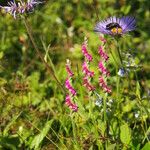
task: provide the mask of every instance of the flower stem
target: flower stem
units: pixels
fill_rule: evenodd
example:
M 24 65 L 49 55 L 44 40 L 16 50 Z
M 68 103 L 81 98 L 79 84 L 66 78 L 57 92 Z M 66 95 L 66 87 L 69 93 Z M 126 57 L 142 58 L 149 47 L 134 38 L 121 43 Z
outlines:
M 104 97 L 103 105 L 104 115 L 104 121 L 106 124 L 107 118 L 107 111 L 106 113 L 107 109 L 107 104 L 106 106 L 107 97 L 107 95 L 108 97 L 107 92 Z
M 33 36 L 31 29 L 26 19 L 24 18 L 23 18 L 26 29 L 30 39 L 33 45 L 33 46 L 41 60 L 47 69 L 50 75 L 52 75 L 52 76 L 55 80 L 60 88 L 62 89 L 63 93 L 66 93 L 64 88 L 56 76 L 52 67 L 48 65 L 48 64 L 44 59 L 35 42 Z
M 121 54 L 119 44 L 118 38 L 116 38 L 116 42 L 117 50 L 120 62 L 122 67 L 123 67 L 123 63 Z

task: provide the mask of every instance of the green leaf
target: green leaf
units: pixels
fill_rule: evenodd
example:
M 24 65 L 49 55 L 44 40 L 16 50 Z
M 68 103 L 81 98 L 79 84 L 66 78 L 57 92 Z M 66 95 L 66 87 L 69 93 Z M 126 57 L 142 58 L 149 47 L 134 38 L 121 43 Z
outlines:
M 16 121 L 20 116 L 22 114 L 22 110 L 21 112 L 12 118 L 12 120 L 8 123 L 3 132 L 3 135 L 6 136 L 7 135 L 10 128 Z
M 0 59 L 2 59 L 4 54 L 2 53 L 4 52 L 0 52 Z
M 140 91 L 140 85 L 138 81 L 136 83 L 136 94 L 141 100 L 141 95 L 140 97 L 141 94 L 140 93 L 141 89 Z
M 150 150 L 150 142 L 146 143 L 142 149 L 143 150 Z
M 0 138 L 0 146 L 1 146 L 2 146 L 2 148 L 2 149 L 1 148 L 1 147 L 0 147 L 0 149 L 1 150 L 2 150 L 7 149 L 12 150 L 17 150 L 18 145 L 19 147 L 20 141 L 18 137 L 19 136 L 5 136 L 7 137 L 3 136 L 1 137 Z
M 131 133 L 130 129 L 127 124 L 125 124 L 121 126 L 120 129 L 120 138 L 122 142 L 123 143 L 128 145 L 130 143 L 131 139 Z
M 46 136 L 50 128 L 53 121 L 54 120 L 51 120 L 47 122 L 44 127 L 42 131 L 37 135 L 36 135 L 32 141 L 31 145 L 30 146 L 31 149 L 38 149 L 41 143 Z

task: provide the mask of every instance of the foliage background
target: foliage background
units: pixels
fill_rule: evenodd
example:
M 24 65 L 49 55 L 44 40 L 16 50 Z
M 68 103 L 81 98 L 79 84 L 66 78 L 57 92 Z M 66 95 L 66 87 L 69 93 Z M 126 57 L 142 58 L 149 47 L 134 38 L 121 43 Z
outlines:
M 65 96 L 55 81 L 48 73 L 35 51 L 29 38 L 27 32 L 21 19 L 14 20 L 11 15 L 5 14 L 1 9 L 0 26 L 0 117 L 0 149 L 80 149 L 139 149 L 148 150 L 150 146 L 149 140 L 150 136 L 150 131 L 149 124 L 150 120 L 149 116 L 150 110 L 150 69 L 149 65 L 150 59 L 150 37 L 149 39 L 150 31 L 150 10 L 150 1 L 146 0 L 110 0 L 57 0 L 48 0 L 36 8 L 35 11 L 27 15 L 29 21 L 38 47 L 46 58 L 50 57 L 54 68 L 57 76 L 63 85 L 66 77 L 65 65 L 67 57 L 71 60 L 73 70 L 76 75 L 74 83 L 78 93 L 79 112 L 75 113 L 71 112 L 64 104 L 64 100 Z M 124 50 L 131 49 L 134 54 L 136 62 L 142 67 L 137 70 L 138 82 L 137 82 L 133 73 L 130 74 L 131 82 L 131 87 L 127 88 L 128 79 L 122 80 L 121 88 L 122 99 L 118 110 L 115 101 L 107 114 L 108 118 L 107 124 L 103 122 L 102 109 L 94 105 L 95 98 L 88 99 L 88 94 L 80 84 L 81 66 L 83 58 L 81 51 L 81 45 L 86 35 L 89 39 L 89 44 L 92 52 L 96 59 L 96 53 L 99 42 L 98 36 L 92 31 L 97 21 L 101 20 L 114 15 L 118 16 L 129 15 L 135 16 L 137 21 L 137 29 L 129 35 L 124 36 L 120 41 Z M 112 74 L 110 81 L 114 91 L 116 90 L 115 83 L 116 79 L 115 74 L 115 67 L 110 59 L 110 70 Z M 114 44 L 112 39 L 112 49 L 114 49 Z M 97 68 L 93 66 L 92 68 L 96 72 Z M 115 92 L 109 99 L 115 97 Z M 97 90 L 102 94 L 101 88 Z M 134 117 L 137 112 L 139 117 Z M 6 3 L 2 0 L 1 5 Z M 78 67 L 80 72 L 78 77 Z M 107 132 L 109 126 L 110 133 Z

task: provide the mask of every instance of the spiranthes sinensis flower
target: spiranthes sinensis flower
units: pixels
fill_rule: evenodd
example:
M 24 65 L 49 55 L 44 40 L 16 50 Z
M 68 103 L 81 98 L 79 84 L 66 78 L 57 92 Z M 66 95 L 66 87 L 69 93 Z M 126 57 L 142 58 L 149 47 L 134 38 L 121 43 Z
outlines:
M 99 36 L 100 41 L 104 43 L 102 44 L 105 44 L 107 42 L 105 38 L 101 36 Z
M 107 61 L 109 57 L 108 56 L 106 52 L 104 51 L 102 46 L 100 46 L 98 52 L 101 57 L 106 61 Z
M 77 112 L 78 108 L 78 106 L 76 104 L 72 103 L 71 98 L 69 94 L 67 94 L 65 100 L 65 104 L 71 109 L 76 112 Z
M 86 62 L 85 60 L 82 65 L 82 69 L 83 73 L 87 76 L 92 77 L 94 76 L 94 72 L 89 70 L 88 67 L 87 63 Z
M 107 85 L 102 76 L 100 76 L 99 79 L 99 84 L 105 92 L 110 93 L 111 93 L 111 90 Z
M 88 77 L 86 76 L 84 76 L 83 79 L 83 85 L 90 91 L 94 91 L 95 89 L 95 88 L 90 82 Z
M 126 33 L 127 32 L 134 30 L 136 26 L 136 22 L 134 17 L 129 16 L 125 16 L 121 18 L 118 18 L 114 16 L 115 17 L 111 17 L 105 20 L 101 21 L 98 23 L 96 25 L 94 29 L 94 31 L 99 33 L 113 35 L 113 36 L 116 35 L 121 35 Z
M 6 6 L 0 6 L 0 8 L 5 10 L 7 14 L 8 13 L 10 14 L 16 19 L 17 16 L 26 13 L 24 12 L 28 12 L 33 11 L 35 6 L 43 2 L 36 0 L 29 0 L 26 2 L 25 2 L 21 0 L 19 2 L 15 2 L 15 0 L 13 0 L 7 3 L 9 4 Z
M 76 91 L 72 86 L 69 79 L 67 78 L 65 82 L 65 86 L 70 92 L 73 96 L 76 95 Z
M 69 77 L 71 77 L 75 74 L 71 71 L 71 63 L 69 59 L 67 59 L 66 66 L 66 70 L 68 74 Z
M 93 59 L 91 54 L 88 53 L 87 48 L 87 43 L 85 41 L 82 45 L 82 52 L 85 57 L 89 62 L 93 60 L 91 59 Z
M 98 64 L 99 69 L 101 72 L 103 74 L 107 76 L 111 75 L 110 74 L 110 73 L 103 64 L 103 62 L 101 61 L 99 61 L 99 66 Z

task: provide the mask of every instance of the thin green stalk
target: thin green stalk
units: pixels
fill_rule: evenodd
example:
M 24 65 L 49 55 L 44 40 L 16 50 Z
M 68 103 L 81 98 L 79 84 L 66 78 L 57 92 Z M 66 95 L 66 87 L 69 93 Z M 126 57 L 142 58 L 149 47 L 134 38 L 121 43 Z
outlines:
M 33 36 L 31 29 L 26 19 L 24 18 L 23 18 L 26 29 L 28 33 L 30 39 L 33 45 L 33 46 L 41 60 L 47 69 L 50 75 L 52 75 L 52 76 L 55 80 L 60 88 L 61 88 L 64 93 L 65 93 L 65 89 L 64 88 L 56 76 L 51 66 L 48 65 L 48 64 L 44 59 L 35 42 Z
M 119 100 L 120 96 L 120 89 L 119 91 L 120 87 L 120 78 L 117 74 L 117 83 L 116 81 L 117 85 L 116 84 L 117 88 L 117 100 Z M 119 104 L 119 103 L 118 102 L 118 104 Z
M 111 47 L 110 50 L 109 50 L 114 61 L 116 65 L 116 67 L 118 67 L 118 63 L 114 56 L 112 50 L 111 52 Z
M 49 135 L 46 135 L 45 138 L 47 139 L 60 150 L 61 150 L 57 144 L 52 140 L 50 139 Z M 26 116 L 27 118 L 26 118 L 30 125 L 32 125 L 37 131 L 41 132 L 42 131 L 31 122 L 29 120 L 28 121 L 28 116 Z
M 106 113 L 107 109 L 107 104 L 106 106 L 107 98 L 107 92 L 104 97 L 103 105 L 104 115 L 104 121 L 106 124 L 107 118 L 107 111 Z
M 116 38 L 116 42 L 117 50 L 119 58 L 119 60 L 123 68 L 123 63 L 121 54 L 119 44 L 118 38 Z

